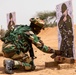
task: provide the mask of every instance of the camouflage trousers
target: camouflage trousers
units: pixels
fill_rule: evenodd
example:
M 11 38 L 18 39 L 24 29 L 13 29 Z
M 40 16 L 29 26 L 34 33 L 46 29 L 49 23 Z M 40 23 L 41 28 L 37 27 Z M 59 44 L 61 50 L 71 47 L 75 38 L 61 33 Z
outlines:
M 21 50 L 19 54 L 16 53 L 16 50 L 14 45 L 12 44 L 4 44 L 2 50 L 4 54 L 4 57 L 9 58 L 11 58 L 8 60 L 13 60 L 14 62 L 14 68 L 22 68 L 26 70 L 33 70 L 35 68 L 33 60 L 31 59 L 32 58 L 27 55 L 29 54 L 23 53 Z
M 60 49 L 62 51 L 63 51 L 62 55 L 68 57 L 73 57 L 73 38 L 67 38 L 69 39 L 62 38 Z

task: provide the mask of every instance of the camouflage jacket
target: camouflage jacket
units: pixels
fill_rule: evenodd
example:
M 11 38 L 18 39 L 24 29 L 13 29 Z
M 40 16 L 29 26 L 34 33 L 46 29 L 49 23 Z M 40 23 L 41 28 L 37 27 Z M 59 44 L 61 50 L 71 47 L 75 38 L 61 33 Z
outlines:
M 12 30 L 7 32 L 3 38 L 2 39 L 3 42 L 7 44 L 10 43 L 16 46 L 16 48 L 18 51 L 19 52 L 22 50 L 24 53 L 28 51 L 30 48 L 30 43 L 33 44 L 42 51 L 47 53 L 51 53 L 49 52 L 51 48 L 43 44 L 43 43 L 40 39 L 39 37 L 38 37 L 32 32 L 30 27 L 26 25 L 21 25 L 16 27 Z
M 73 31 L 71 18 L 68 14 L 67 17 L 67 21 L 65 22 L 63 21 L 63 17 L 62 15 L 59 21 L 58 25 L 62 38 L 66 36 L 69 38 L 69 37 L 73 37 Z

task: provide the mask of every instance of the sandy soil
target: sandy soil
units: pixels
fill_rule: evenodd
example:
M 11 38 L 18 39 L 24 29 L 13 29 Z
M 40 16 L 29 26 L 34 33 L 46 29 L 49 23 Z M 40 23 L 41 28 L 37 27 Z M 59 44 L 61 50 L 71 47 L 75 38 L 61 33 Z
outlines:
M 76 75 L 76 68 L 72 68 L 62 69 L 58 69 L 58 66 L 54 64 L 54 60 L 50 58 L 51 54 L 47 54 L 42 52 L 34 46 L 33 45 L 35 56 L 37 56 L 37 59 L 33 60 L 35 61 L 36 68 L 35 71 L 28 72 L 21 70 L 15 70 L 14 74 L 12 75 Z M 46 28 L 46 29 L 41 31 L 41 33 L 37 36 L 40 36 L 43 41 L 45 44 L 45 45 L 49 46 L 54 49 L 58 49 L 58 38 L 57 27 L 52 27 L 54 28 Z M 7 58 L 4 58 L 6 57 L 0 56 L 0 75 L 9 75 L 5 73 L 4 70 L 3 64 L 3 60 Z M 0 50 L 1 52 L 2 45 L 2 41 L 0 41 Z M 76 32 L 76 25 L 74 28 L 74 32 Z M 75 37 L 76 37 L 76 36 L 74 33 Z M 76 39 L 75 42 L 76 44 Z

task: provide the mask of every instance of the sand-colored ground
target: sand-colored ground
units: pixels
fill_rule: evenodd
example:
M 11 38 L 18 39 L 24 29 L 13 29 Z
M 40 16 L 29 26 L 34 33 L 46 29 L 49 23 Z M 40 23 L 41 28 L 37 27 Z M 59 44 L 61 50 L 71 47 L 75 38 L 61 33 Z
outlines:
M 52 54 L 47 54 L 42 52 L 34 46 L 33 45 L 35 56 L 37 56 L 37 59 L 33 60 L 35 61 L 36 68 L 35 71 L 27 72 L 26 72 L 22 70 L 15 70 L 14 74 L 12 75 L 76 75 L 76 68 L 75 67 L 73 68 L 62 69 L 58 69 L 58 66 L 57 65 L 53 65 L 54 60 L 50 58 L 50 55 Z M 57 27 L 52 27 L 54 28 L 46 28 L 46 29 L 41 31 L 41 33 L 37 36 L 40 36 L 43 41 L 45 44 L 45 45 L 49 46 L 54 49 L 58 49 L 58 36 Z M 9 75 L 5 73 L 4 71 L 3 64 L 3 60 L 6 59 L 2 56 L 0 56 L 0 75 Z M 2 47 L 2 42 L 0 40 L 0 52 Z M 76 25 L 74 28 L 74 32 L 76 32 Z M 74 33 L 75 37 L 76 37 L 76 36 Z M 75 42 L 76 44 L 76 39 Z

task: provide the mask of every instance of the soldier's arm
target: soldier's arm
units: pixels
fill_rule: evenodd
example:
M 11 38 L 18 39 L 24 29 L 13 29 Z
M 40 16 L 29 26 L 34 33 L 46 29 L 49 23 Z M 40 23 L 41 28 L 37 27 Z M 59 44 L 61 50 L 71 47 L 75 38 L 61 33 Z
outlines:
M 58 26 L 61 34 L 63 34 L 63 30 L 61 29 L 63 29 L 63 25 L 64 21 L 63 23 L 63 17 L 61 17 L 58 23 Z
M 29 40 L 31 40 L 31 41 L 37 48 L 46 53 L 54 53 L 55 50 L 43 44 L 45 43 L 41 42 L 43 41 L 41 40 L 31 31 L 25 33 L 28 35 Z
M 65 24 L 65 22 L 63 20 L 63 16 L 62 16 L 59 21 L 58 25 L 61 35 L 63 36 L 67 35 L 67 31 L 66 31 L 64 26 Z
M 66 21 L 69 21 L 65 24 L 69 25 L 68 30 L 68 36 L 72 36 L 73 34 L 72 22 L 71 18 L 68 14 L 68 20 Z

